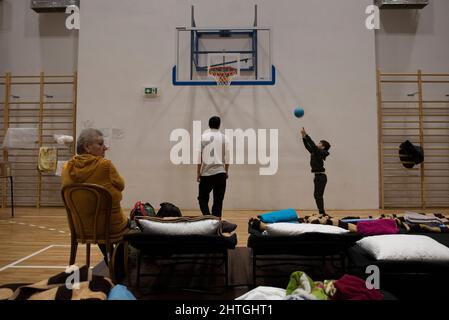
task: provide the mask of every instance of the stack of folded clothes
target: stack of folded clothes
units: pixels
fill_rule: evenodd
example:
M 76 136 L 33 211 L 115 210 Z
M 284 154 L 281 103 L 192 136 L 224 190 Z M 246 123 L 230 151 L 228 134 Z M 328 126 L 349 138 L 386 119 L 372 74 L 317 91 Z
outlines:
M 432 231 L 430 230 L 436 229 L 436 230 L 440 229 L 440 232 L 449 232 L 446 223 L 440 218 L 444 218 L 442 216 L 438 216 L 431 214 L 423 214 L 412 212 L 406 212 L 404 215 L 404 223 L 408 225 L 411 230 L 422 229 Z
M 412 212 L 406 212 L 404 216 L 406 222 L 410 224 L 422 224 L 427 225 L 431 227 L 438 227 L 443 226 L 443 221 L 437 217 L 433 215 L 426 215 L 418 213 Z

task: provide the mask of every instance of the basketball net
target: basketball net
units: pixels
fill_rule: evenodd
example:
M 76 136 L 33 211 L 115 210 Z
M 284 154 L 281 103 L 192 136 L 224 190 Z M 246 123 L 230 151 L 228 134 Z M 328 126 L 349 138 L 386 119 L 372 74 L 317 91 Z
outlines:
M 208 70 L 208 74 L 216 79 L 217 86 L 222 87 L 229 87 L 231 83 L 233 78 L 237 75 L 238 71 L 237 68 L 229 66 L 211 66 Z

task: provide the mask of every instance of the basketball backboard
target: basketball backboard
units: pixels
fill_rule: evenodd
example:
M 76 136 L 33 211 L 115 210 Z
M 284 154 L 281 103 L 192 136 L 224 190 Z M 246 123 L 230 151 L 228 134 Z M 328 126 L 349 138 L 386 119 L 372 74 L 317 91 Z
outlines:
M 217 81 L 209 71 L 211 67 L 229 67 L 235 70 L 230 85 L 234 86 L 249 85 L 275 85 L 275 69 L 272 63 L 272 53 L 271 44 L 272 38 L 270 29 L 258 27 L 241 28 L 217 27 L 213 28 L 179 27 L 176 31 L 176 59 L 172 76 L 174 85 L 195 86 L 217 86 Z

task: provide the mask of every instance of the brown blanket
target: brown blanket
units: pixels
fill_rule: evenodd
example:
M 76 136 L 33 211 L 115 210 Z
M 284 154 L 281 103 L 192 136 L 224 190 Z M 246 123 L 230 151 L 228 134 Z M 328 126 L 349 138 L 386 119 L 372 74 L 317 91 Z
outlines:
M 432 226 L 425 224 L 414 224 L 408 223 L 405 219 L 403 214 L 399 215 L 393 214 L 382 214 L 378 219 L 394 219 L 396 222 L 398 227 L 403 229 L 407 232 L 421 232 L 444 233 L 449 233 L 449 218 L 441 214 L 432 214 L 436 217 L 442 221 L 444 226 Z M 330 216 L 326 215 L 313 215 L 311 216 L 305 216 L 302 220 L 303 223 L 324 224 L 337 226 L 348 230 L 352 232 L 357 232 L 357 225 L 354 223 L 347 223 L 341 220 L 350 219 L 360 219 L 360 217 L 347 217 L 340 219 L 334 218 Z M 372 216 L 367 218 L 373 218 Z

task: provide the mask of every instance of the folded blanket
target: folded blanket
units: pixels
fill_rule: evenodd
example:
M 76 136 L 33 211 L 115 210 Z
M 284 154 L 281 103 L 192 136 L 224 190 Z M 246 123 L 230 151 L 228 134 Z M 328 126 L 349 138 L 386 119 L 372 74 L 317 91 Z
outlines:
M 290 208 L 291 209 L 288 209 L 277 211 L 272 212 L 260 215 L 258 217 L 262 222 L 267 223 L 288 222 L 297 222 L 298 220 L 298 216 L 295 210 Z
M 0 287 L 0 300 L 88 300 L 106 300 L 110 291 L 113 286 L 112 282 L 107 278 L 101 276 L 91 275 L 87 266 L 83 266 L 79 271 L 79 287 L 68 288 L 65 281 L 74 286 L 73 280 L 75 279 L 73 272 L 63 272 L 34 284 L 21 286 L 13 291 L 8 286 Z
M 421 224 L 420 223 L 426 224 L 426 223 L 439 225 L 443 224 L 442 220 L 433 215 L 428 215 L 412 212 L 406 212 L 404 215 L 405 222 Z
M 440 230 L 443 232 L 444 232 L 443 228 L 447 228 L 448 227 L 443 224 L 442 224 L 434 222 L 419 223 L 407 222 L 406 220 L 405 224 L 411 229 L 409 230 L 421 230 L 425 231 L 426 228 L 430 230 L 434 229 L 436 230 Z M 431 231 L 434 232 L 436 231 Z
M 345 274 L 342 278 L 334 282 L 336 290 L 335 294 L 332 296 L 332 300 L 383 300 L 383 294 L 379 290 L 375 289 L 368 289 L 364 280 L 355 276 Z
M 380 235 L 389 234 L 396 234 L 400 232 L 396 224 L 396 221 L 392 219 L 377 219 L 379 220 L 367 221 L 362 221 L 357 223 L 357 232 L 366 236 Z

